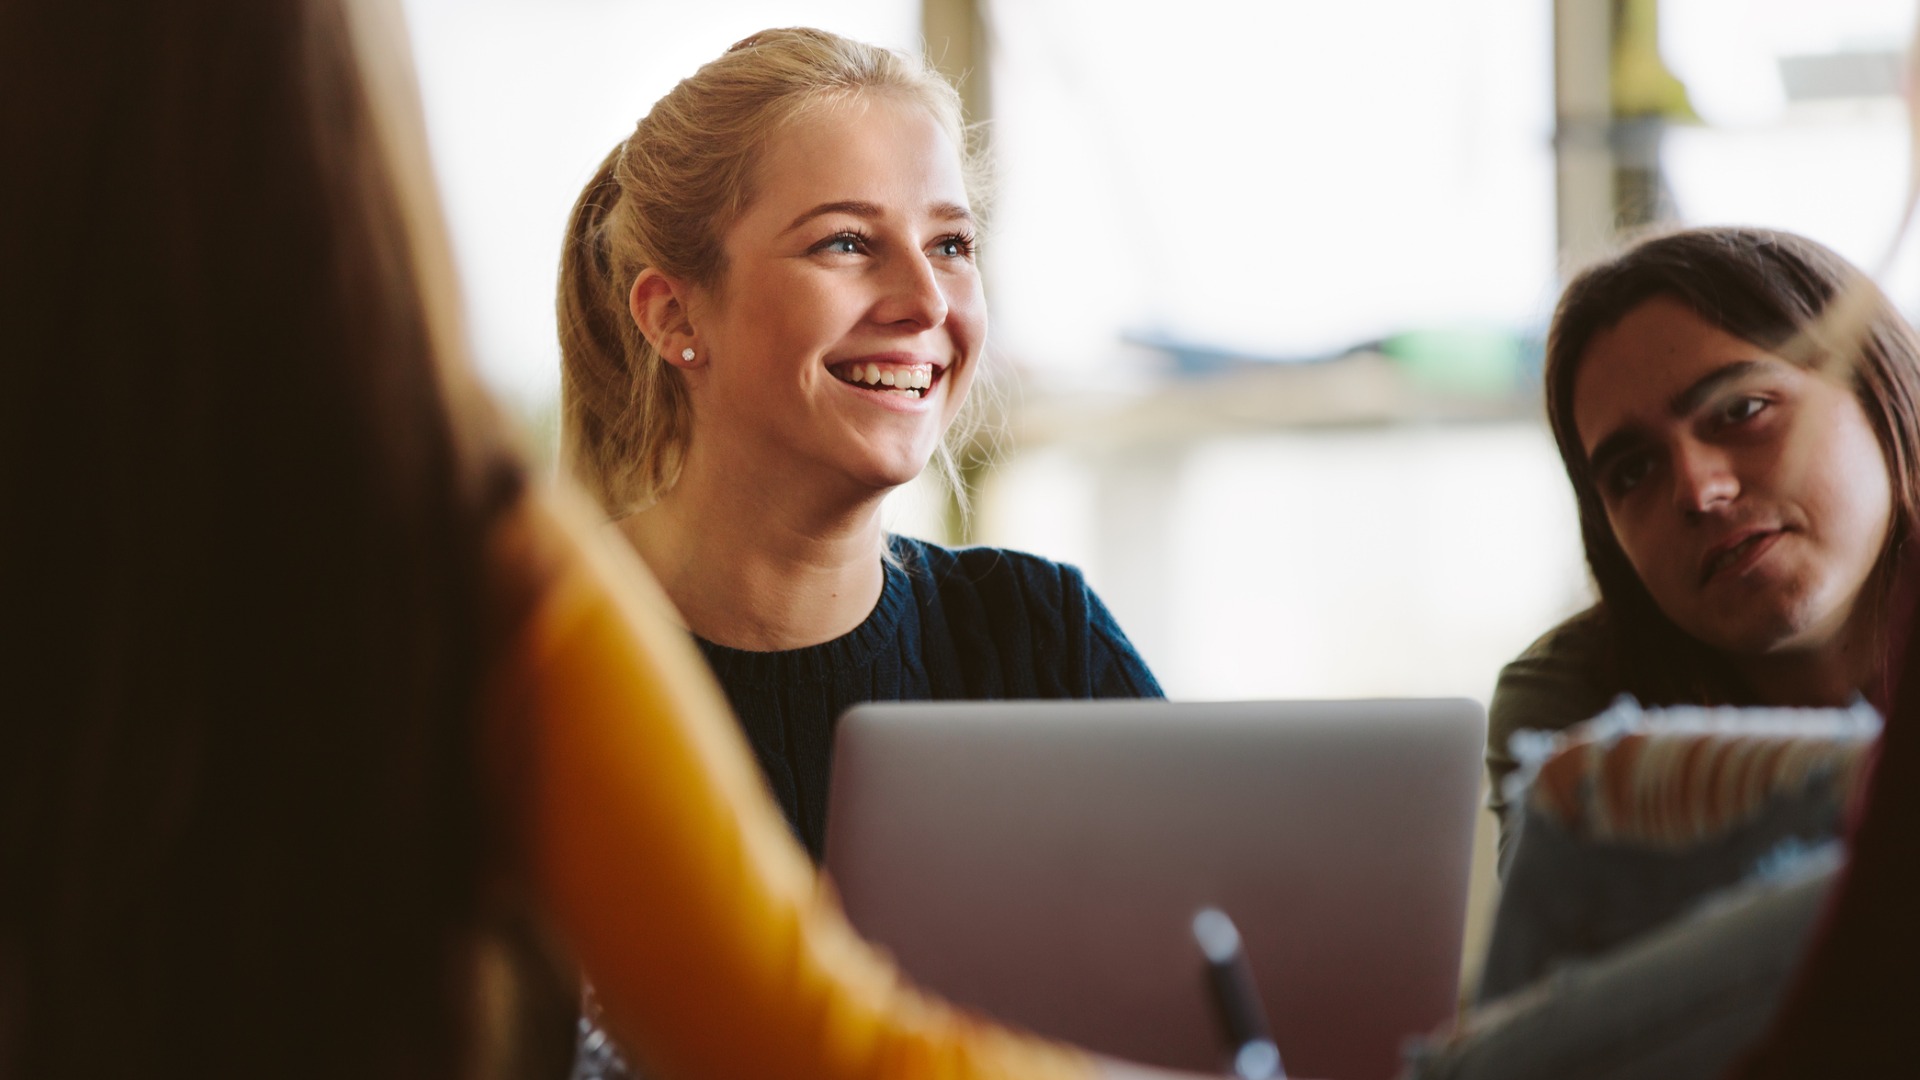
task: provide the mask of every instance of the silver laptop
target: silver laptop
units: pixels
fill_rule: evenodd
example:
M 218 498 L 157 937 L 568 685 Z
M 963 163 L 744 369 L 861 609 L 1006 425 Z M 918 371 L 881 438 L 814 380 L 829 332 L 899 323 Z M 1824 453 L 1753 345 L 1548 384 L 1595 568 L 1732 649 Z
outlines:
M 961 1003 L 1035 1031 L 1143 1063 L 1218 1072 L 1230 1058 L 1229 1038 L 1191 927 L 1200 908 L 1218 907 L 1236 924 L 1281 1057 L 1293 1075 L 1383 1080 L 1399 1072 L 1401 1042 L 1448 1019 L 1454 1012 L 1485 731 L 1484 711 L 1468 699 L 1310 702 L 975 702 L 871 704 L 849 711 L 838 727 L 824 857 L 855 926 L 891 952 L 913 979 Z

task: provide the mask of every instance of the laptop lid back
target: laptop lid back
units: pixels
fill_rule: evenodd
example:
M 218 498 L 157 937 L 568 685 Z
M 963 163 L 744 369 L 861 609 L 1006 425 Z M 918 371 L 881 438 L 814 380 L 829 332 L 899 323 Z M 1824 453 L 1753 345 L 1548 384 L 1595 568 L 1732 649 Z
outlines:
M 1227 1041 L 1190 925 L 1195 911 L 1217 906 L 1237 923 L 1282 1058 L 1294 1074 L 1382 1080 L 1399 1072 L 1401 1042 L 1448 1019 L 1455 1009 L 1474 821 L 1479 802 L 1485 714 L 1472 700 L 1221 703 L 1119 702 L 882 703 L 854 708 L 839 723 L 825 858 L 854 925 L 889 951 L 916 981 L 958 1002 L 1044 1034 L 1147 1064 L 1215 1071 L 1226 1061 Z

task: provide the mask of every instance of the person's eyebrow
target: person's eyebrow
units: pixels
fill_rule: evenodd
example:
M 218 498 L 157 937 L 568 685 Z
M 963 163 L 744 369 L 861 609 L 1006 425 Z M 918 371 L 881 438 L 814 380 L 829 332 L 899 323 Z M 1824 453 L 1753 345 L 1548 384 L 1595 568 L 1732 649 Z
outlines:
M 1722 387 L 1767 366 L 1768 362 L 1760 360 L 1744 360 L 1729 363 L 1705 375 L 1670 398 L 1667 407 L 1670 416 L 1681 418 L 1691 413 Z M 1637 448 L 1648 437 L 1640 425 L 1628 424 L 1602 439 L 1588 457 L 1588 474 L 1598 476 L 1615 460 Z
M 974 222 L 974 215 L 967 207 L 954 203 L 937 203 L 929 208 L 929 215 L 937 220 L 962 221 L 970 225 Z
M 833 214 L 844 214 L 870 221 L 883 217 L 885 212 L 878 204 L 857 200 L 843 200 L 820 204 L 800 214 L 784 229 L 782 235 L 793 232 L 810 221 L 822 216 Z M 973 222 L 974 216 L 968 208 L 957 203 L 944 202 L 934 204 L 928 208 L 928 215 L 936 220 Z
M 782 235 L 792 232 L 815 218 L 831 214 L 844 214 L 867 220 L 878 219 L 883 213 L 881 207 L 874 203 L 856 200 L 845 200 L 819 204 L 796 217 L 783 231 Z
M 1727 383 L 1744 377 L 1765 366 L 1767 362 L 1759 360 L 1744 360 L 1730 363 L 1714 370 L 1673 396 L 1668 405 L 1669 413 L 1676 418 L 1684 417 L 1692 412 L 1721 387 Z

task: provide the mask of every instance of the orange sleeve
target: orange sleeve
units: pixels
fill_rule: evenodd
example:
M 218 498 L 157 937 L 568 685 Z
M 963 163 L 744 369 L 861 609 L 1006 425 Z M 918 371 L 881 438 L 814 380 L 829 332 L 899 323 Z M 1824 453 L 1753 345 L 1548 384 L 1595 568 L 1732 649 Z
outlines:
M 917 993 L 848 926 L 834 898 L 783 824 L 720 693 L 685 633 L 672 624 L 666 600 L 635 558 L 587 533 L 564 509 L 536 504 L 533 526 L 558 542 L 557 572 L 534 612 L 521 658 L 531 732 L 524 745 L 533 884 L 596 990 L 611 1028 L 643 1060 L 672 1076 L 843 1078 L 1089 1078 L 1092 1062 L 1080 1053 L 1012 1033 Z

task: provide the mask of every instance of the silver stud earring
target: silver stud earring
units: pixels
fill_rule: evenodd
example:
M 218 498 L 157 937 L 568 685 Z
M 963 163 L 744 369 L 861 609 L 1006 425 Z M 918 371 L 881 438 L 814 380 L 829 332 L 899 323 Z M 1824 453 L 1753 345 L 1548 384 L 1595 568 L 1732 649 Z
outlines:
M 682 361 L 690 363 L 695 359 L 696 353 L 693 348 L 688 347 L 681 350 L 680 357 Z

